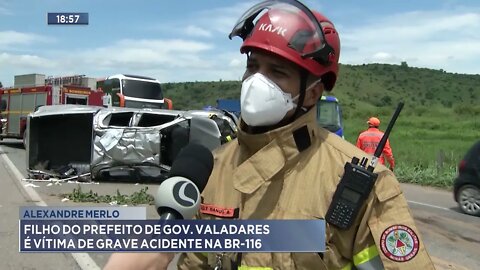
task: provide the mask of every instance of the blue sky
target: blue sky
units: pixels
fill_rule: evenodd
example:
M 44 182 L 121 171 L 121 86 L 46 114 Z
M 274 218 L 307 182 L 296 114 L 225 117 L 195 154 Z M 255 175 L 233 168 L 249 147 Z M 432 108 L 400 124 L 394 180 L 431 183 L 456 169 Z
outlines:
M 226 0 L 129 1 L 57 0 L 0 0 L 0 80 L 4 86 L 13 86 L 13 77 L 17 74 L 37 73 L 55 76 L 65 76 L 77 74 L 84 74 L 90 77 L 102 77 L 119 73 L 128 73 L 155 77 L 163 82 L 234 80 L 240 79 L 245 65 L 245 56 L 239 53 L 240 39 L 229 40 L 227 36 L 239 16 L 256 1 Z M 378 63 L 398 64 L 406 60 L 410 66 L 425 67 L 459 73 L 480 74 L 480 1 L 472 0 L 402 0 L 324 1 L 304 0 L 305 5 L 322 12 L 334 22 L 340 34 L 342 48 L 340 62 L 347 64 Z M 89 26 L 48 26 L 46 22 L 46 12 L 89 12 Z

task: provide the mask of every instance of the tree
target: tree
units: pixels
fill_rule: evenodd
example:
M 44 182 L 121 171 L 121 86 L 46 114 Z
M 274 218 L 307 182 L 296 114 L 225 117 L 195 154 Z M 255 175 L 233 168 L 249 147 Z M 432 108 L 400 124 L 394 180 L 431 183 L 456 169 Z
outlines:
M 3 86 L 2 82 L 0 80 L 0 88 L 4 87 Z
M 387 95 L 386 95 L 381 98 L 381 102 L 385 105 L 391 105 L 392 101 L 391 97 Z
M 435 95 L 431 92 L 429 91 L 425 94 L 425 98 L 430 100 L 434 98 Z

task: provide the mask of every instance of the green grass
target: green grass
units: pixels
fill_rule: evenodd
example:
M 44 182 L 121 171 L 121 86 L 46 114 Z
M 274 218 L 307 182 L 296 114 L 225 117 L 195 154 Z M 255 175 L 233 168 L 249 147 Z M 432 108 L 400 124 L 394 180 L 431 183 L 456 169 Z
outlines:
M 100 195 L 92 190 L 86 192 L 82 190 L 80 186 L 76 187 L 78 188 L 74 188 L 72 192 L 67 194 L 61 194 L 60 197 L 67 198 L 72 201 L 77 202 L 82 202 L 105 203 L 110 203 L 114 202 L 119 205 L 126 205 L 153 204 L 154 200 L 153 196 L 147 193 L 148 187 L 142 188 L 142 189 L 131 194 L 132 195 L 121 194 L 118 189 L 115 195 Z
M 399 181 L 401 182 L 417 184 L 451 189 L 454 180 L 456 176 L 456 167 L 446 167 L 440 168 L 434 163 L 429 164 L 426 166 L 412 166 L 404 162 L 400 162 L 395 170 L 395 174 Z
M 480 139 L 480 119 L 474 115 L 456 115 L 452 108 L 432 107 L 422 113 L 414 112 L 419 108 L 404 108 L 399 117 L 390 135 L 390 142 L 397 165 L 395 172 L 400 181 L 442 187 L 450 187 L 456 175 L 456 170 L 458 163 L 474 142 Z M 348 141 L 355 143 L 358 134 L 366 128 L 366 120 L 370 116 L 379 116 L 382 121 L 381 130 L 385 130 L 393 114 L 395 107 L 392 106 L 388 112 L 381 110 L 382 114 L 373 114 L 368 108 L 365 113 L 360 113 L 354 118 L 345 119 L 346 132 L 345 136 Z

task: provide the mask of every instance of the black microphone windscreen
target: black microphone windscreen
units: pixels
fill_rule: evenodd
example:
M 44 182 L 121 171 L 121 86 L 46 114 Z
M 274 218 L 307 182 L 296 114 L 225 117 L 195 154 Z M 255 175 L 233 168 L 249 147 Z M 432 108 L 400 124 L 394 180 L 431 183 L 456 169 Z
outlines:
M 201 193 L 205 187 L 209 177 L 213 169 L 213 156 L 210 150 L 202 145 L 196 144 L 187 144 L 179 153 L 173 162 L 169 175 L 169 177 L 178 176 L 184 177 L 192 181 L 196 185 Z

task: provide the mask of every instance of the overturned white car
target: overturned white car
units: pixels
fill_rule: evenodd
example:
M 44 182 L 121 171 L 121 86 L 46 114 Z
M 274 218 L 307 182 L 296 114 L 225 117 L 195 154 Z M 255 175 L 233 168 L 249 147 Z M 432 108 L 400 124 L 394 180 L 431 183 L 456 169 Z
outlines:
M 133 181 L 156 180 L 164 180 L 175 157 L 184 146 L 192 142 L 199 143 L 212 150 L 235 137 L 237 129 L 236 117 L 222 111 L 181 111 L 154 109 L 108 108 L 79 105 L 55 105 L 41 107 L 29 115 L 27 122 L 26 148 L 27 152 L 27 168 L 30 178 L 45 179 L 50 177 L 65 178 L 84 176 L 96 180 L 129 180 Z

